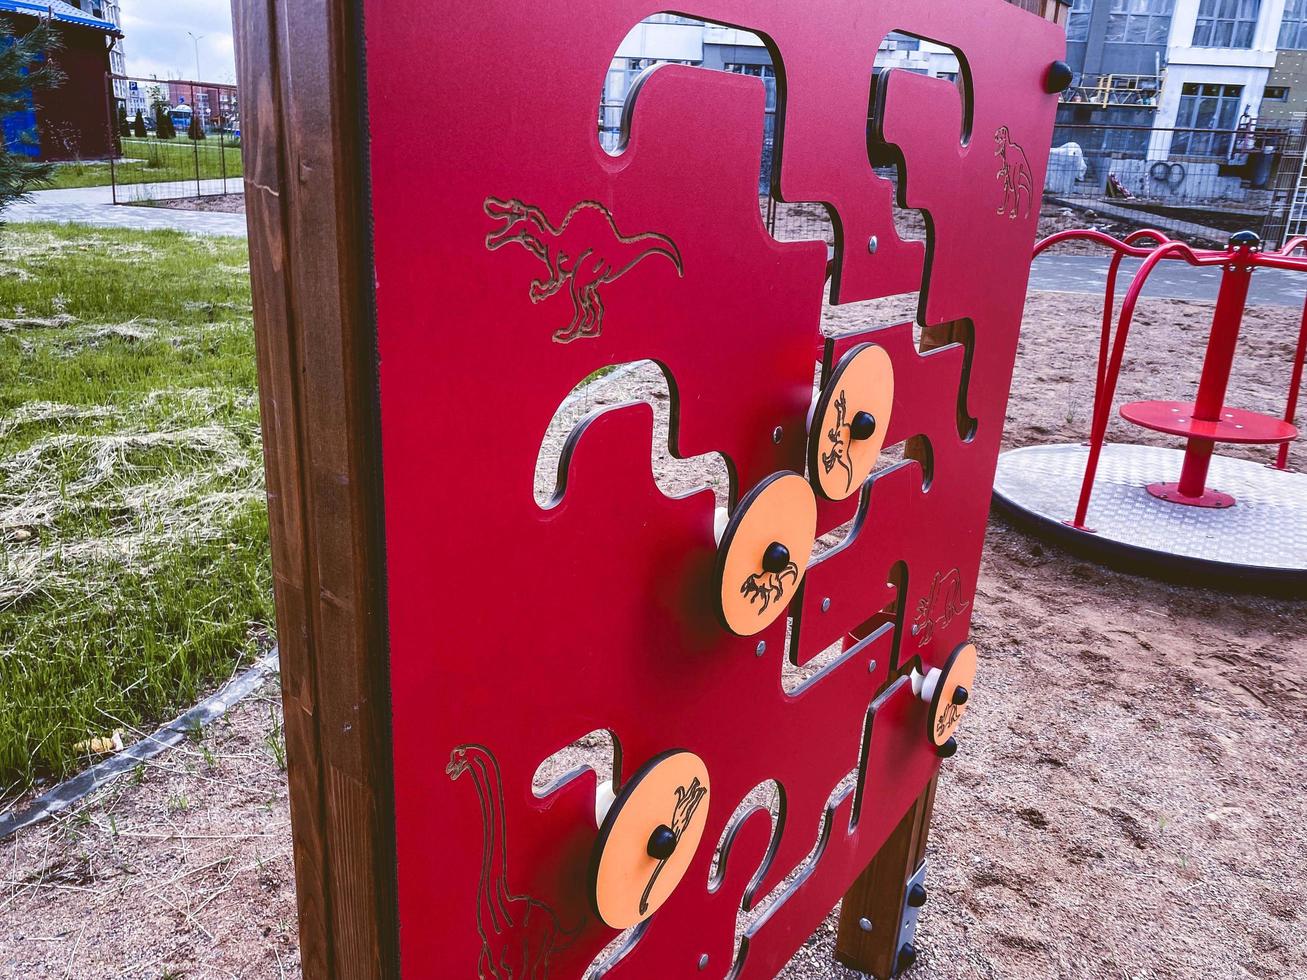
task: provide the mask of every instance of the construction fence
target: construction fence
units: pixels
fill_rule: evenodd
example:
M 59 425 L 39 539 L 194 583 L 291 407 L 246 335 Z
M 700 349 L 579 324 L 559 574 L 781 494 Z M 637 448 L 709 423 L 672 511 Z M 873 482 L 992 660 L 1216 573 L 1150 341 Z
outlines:
M 1231 232 L 1249 228 L 1273 243 L 1282 241 L 1291 223 L 1290 214 L 1301 183 L 1305 141 L 1302 121 L 1281 127 L 1247 126 L 1231 130 L 1201 129 L 1166 129 L 1118 125 L 1057 125 L 1045 188 L 1045 201 L 1094 212 L 1121 222 L 1155 227 L 1192 238 L 1223 242 Z
M 114 203 L 136 203 L 157 199 L 232 194 L 243 192 L 239 97 L 235 86 L 217 83 L 110 76 L 105 81 L 121 150 L 118 158 L 111 161 L 111 179 Z

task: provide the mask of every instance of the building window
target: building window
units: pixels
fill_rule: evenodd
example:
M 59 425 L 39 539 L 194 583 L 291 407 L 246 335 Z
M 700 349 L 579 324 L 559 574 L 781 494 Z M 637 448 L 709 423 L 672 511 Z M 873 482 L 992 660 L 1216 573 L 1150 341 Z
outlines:
M 1067 23 L 1067 41 L 1072 42 L 1083 42 L 1088 40 L 1089 25 L 1092 13 L 1093 0 L 1073 0 Z
M 1193 83 L 1183 84 L 1171 153 L 1179 155 L 1223 158 L 1229 155 L 1242 100 L 1242 86 Z
M 1290 88 L 1286 86 L 1266 86 L 1264 90 L 1263 97 L 1263 102 L 1288 102 Z
M 889 34 L 882 45 L 880 50 L 893 50 L 916 51 L 921 49 L 921 38 L 895 31 Z
M 1106 41 L 1119 43 L 1166 44 L 1169 34 L 1174 0 L 1112 0 L 1105 36 Z
M 1307 49 L 1307 0 L 1287 0 L 1278 40 L 1277 47 L 1281 49 Z
M 652 14 L 642 22 L 649 24 L 671 24 L 693 26 L 704 26 L 704 21 L 698 19 L 675 14 L 666 13 Z
M 1260 7 L 1260 0 L 1201 0 L 1192 42 L 1194 46 L 1207 47 L 1246 48 L 1251 47 Z

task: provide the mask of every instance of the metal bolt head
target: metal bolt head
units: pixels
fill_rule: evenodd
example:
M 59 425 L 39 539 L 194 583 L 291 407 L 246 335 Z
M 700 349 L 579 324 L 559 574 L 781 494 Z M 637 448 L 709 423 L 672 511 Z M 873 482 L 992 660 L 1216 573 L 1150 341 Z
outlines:
M 878 661 L 873 660 L 869 662 L 868 669 L 869 673 L 873 674 L 877 671 Z
M 765 654 L 766 650 L 766 645 L 765 641 L 761 641 L 757 644 L 756 651 L 756 656 L 761 657 Z
M 821 610 L 823 613 L 828 612 L 831 607 L 831 599 L 827 597 L 823 599 L 821 606 Z
M 870 254 L 876 254 L 878 250 L 878 237 L 874 235 L 870 237 L 868 244 L 868 250 Z
M 698 963 L 698 969 L 701 971 L 707 968 L 709 961 L 709 955 L 705 953 L 700 956 Z
M 783 427 L 777 426 L 774 430 L 772 435 L 774 444 L 780 444 L 783 438 Z
M 867 932 L 871 932 L 873 928 L 871 920 L 866 917 L 859 918 L 859 926 L 862 931 Z

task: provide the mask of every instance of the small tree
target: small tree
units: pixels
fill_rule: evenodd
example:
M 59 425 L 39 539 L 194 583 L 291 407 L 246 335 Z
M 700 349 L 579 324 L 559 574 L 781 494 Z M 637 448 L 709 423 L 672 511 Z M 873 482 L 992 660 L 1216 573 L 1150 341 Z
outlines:
M 145 121 L 142 112 L 138 109 L 133 122 L 133 133 L 136 138 L 146 138 L 148 133 Z
M 131 136 L 130 126 L 129 125 L 127 111 L 125 105 L 119 104 L 117 113 L 119 130 L 120 135 L 125 138 Z
M 198 112 L 194 112 L 188 127 L 188 137 L 192 140 L 202 140 L 206 138 L 206 133 Z
M 171 118 L 171 105 L 165 95 L 161 85 L 153 85 L 148 89 L 149 105 L 154 116 L 156 136 L 160 139 L 172 139 L 175 135 L 175 130 Z
M 33 107 L 32 92 L 58 84 L 60 76 L 47 57 L 56 47 L 49 24 L 41 21 L 32 31 L 18 38 L 0 26 L 0 118 L 31 111 Z M 0 139 L 0 210 L 13 201 L 21 199 L 32 189 L 48 180 L 52 172 L 52 165 L 33 161 L 27 153 L 14 150 Z M 38 145 L 35 135 L 29 132 L 19 136 L 19 143 L 31 146 Z

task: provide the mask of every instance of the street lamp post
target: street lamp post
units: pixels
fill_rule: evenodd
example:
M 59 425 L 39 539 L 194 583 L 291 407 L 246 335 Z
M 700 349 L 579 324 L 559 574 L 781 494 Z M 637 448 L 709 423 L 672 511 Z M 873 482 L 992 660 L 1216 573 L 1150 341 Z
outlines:
M 199 100 L 194 84 L 191 91 L 192 99 L 191 110 L 200 126 L 204 126 L 207 120 L 207 104 L 204 112 L 201 112 Z M 195 35 L 192 31 L 187 31 L 193 42 L 194 47 L 196 71 L 195 82 L 198 86 L 201 81 L 201 75 L 198 45 L 205 35 Z

